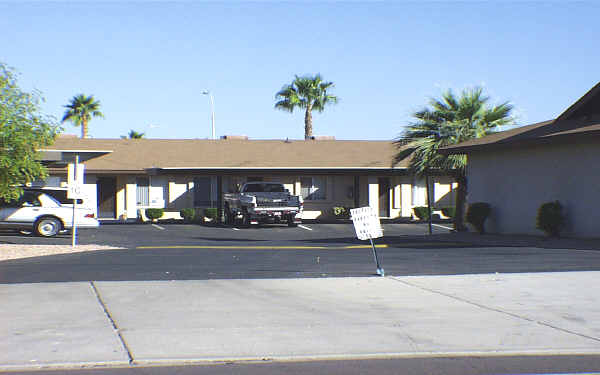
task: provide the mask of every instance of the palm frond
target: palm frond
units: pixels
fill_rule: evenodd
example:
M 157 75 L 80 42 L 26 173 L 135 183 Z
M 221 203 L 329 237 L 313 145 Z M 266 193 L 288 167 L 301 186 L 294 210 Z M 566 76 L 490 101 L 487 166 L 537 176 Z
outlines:
M 444 92 L 441 99 L 430 99 L 428 107 L 414 113 L 413 116 L 417 121 L 408 125 L 400 137 L 394 142 L 398 148 L 398 152 L 394 159 L 394 163 L 404 160 L 410 155 L 410 169 L 419 176 L 431 170 L 453 171 L 464 173 L 467 161 L 466 155 L 442 155 L 437 151 L 442 147 L 481 137 L 494 132 L 497 127 L 504 124 L 510 123 L 514 120 L 510 115 L 513 108 L 508 102 L 492 107 L 487 106 L 488 98 L 480 87 L 469 90 L 464 90 L 459 98 L 455 97 L 451 90 Z

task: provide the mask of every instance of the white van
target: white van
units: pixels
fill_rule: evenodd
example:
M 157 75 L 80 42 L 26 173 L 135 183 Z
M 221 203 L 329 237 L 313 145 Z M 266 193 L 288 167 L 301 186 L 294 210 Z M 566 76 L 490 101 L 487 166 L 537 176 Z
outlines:
M 56 199 L 40 189 L 26 189 L 24 193 L 19 200 L 8 202 L 0 199 L 0 228 L 23 230 L 27 230 L 35 232 L 38 236 L 49 237 L 57 235 L 60 231 L 72 229 L 73 209 L 72 204 L 67 205 L 63 205 Z M 77 206 L 75 210 L 76 225 L 80 228 L 94 228 L 99 226 L 99 222 L 95 219 L 93 210 Z

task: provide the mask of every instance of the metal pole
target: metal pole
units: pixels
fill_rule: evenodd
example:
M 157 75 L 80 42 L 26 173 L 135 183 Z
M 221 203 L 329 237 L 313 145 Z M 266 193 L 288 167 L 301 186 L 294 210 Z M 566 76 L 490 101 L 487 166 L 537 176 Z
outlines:
M 214 140 L 216 139 L 215 128 L 215 123 L 214 104 L 214 100 L 213 96 L 211 92 L 209 92 L 210 103 L 211 107 L 211 114 L 212 134 L 212 139 Z
M 429 234 L 432 235 L 432 212 L 431 205 L 430 188 L 430 184 L 429 175 L 430 174 L 426 173 L 426 190 L 428 214 L 428 220 Z
M 73 199 L 72 220 L 72 247 L 75 247 L 76 245 L 77 228 L 76 225 L 76 209 L 77 199 Z M 78 179 L 77 173 L 79 161 L 79 154 L 75 155 L 75 162 L 73 176 L 74 174 L 74 182 L 76 185 L 77 181 L 77 177 Z
M 385 276 L 384 270 L 381 267 L 379 263 L 378 257 L 375 246 L 373 242 L 371 237 L 369 237 L 370 242 L 371 244 L 375 262 L 376 264 L 377 270 L 377 274 L 381 276 Z

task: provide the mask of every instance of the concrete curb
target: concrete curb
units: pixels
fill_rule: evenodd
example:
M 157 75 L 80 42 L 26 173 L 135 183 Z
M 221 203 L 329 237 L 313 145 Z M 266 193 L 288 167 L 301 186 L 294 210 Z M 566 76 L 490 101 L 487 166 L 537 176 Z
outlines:
M 414 358 L 467 358 L 471 357 L 484 358 L 501 357 L 574 356 L 600 356 L 600 350 L 583 351 L 579 350 L 537 350 L 535 351 L 481 351 L 459 352 L 422 352 L 378 353 L 338 355 L 283 356 L 261 357 L 232 357 L 181 359 L 176 358 L 168 359 L 156 359 L 134 360 L 131 364 L 124 361 L 52 363 L 46 364 L 16 365 L 0 365 L 0 371 L 17 371 L 75 369 L 97 369 L 176 366 L 226 365 L 227 364 L 279 362 L 283 363 L 288 362 L 340 361 L 347 360 L 407 359 Z

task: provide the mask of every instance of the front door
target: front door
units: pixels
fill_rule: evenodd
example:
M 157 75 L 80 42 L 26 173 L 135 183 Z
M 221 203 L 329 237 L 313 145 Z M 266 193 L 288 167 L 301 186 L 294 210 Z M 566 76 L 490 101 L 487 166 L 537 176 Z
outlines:
M 98 218 L 116 218 L 116 177 L 99 177 L 97 180 L 97 184 L 98 192 L 97 190 L 98 213 Z
M 385 177 L 381 178 L 382 177 L 378 178 L 379 192 L 379 217 L 390 217 L 390 200 L 389 196 L 390 184 L 390 179 Z

